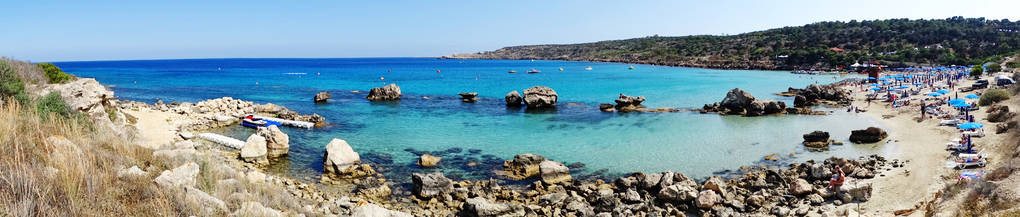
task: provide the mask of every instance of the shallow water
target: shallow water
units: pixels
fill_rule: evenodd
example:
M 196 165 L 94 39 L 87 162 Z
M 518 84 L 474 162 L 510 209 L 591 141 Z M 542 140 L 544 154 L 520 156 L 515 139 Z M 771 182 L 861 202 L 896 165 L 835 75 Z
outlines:
M 334 125 L 324 129 L 282 129 L 291 136 L 291 155 L 273 170 L 297 176 L 314 176 L 321 172 L 323 148 L 333 138 L 346 139 L 365 160 L 377 164 L 388 177 L 397 180 L 407 179 L 406 173 L 426 171 L 413 165 L 420 152 L 431 152 L 445 158 L 439 170 L 460 178 L 487 178 L 506 159 L 521 153 L 535 153 L 573 165 L 578 174 L 615 175 L 637 171 L 654 172 L 668 170 L 683 172 L 695 177 L 703 177 L 718 171 L 754 164 L 772 152 L 785 157 L 796 152 L 796 160 L 817 159 L 834 155 L 850 157 L 886 152 L 890 145 L 852 145 L 834 146 L 827 152 L 806 151 L 800 143 L 802 134 L 815 130 L 828 131 L 835 139 L 846 141 L 851 130 L 877 125 L 874 120 L 837 110 L 827 116 L 773 116 L 752 118 L 687 112 L 655 114 L 619 114 L 598 112 L 598 103 L 610 103 L 621 93 L 644 96 L 649 107 L 697 108 L 704 104 L 720 101 L 728 90 L 737 87 L 747 90 L 759 98 L 783 100 L 792 106 L 792 98 L 773 95 L 790 87 L 802 88 L 810 83 L 828 83 L 846 78 L 829 75 L 794 75 L 784 71 L 726 70 L 638 65 L 631 71 L 628 64 L 556 61 L 488 60 L 446 60 L 427 58 L 359 58 L 355 59 L 221 59 L 71 62 L 55 63 L 66 71 L 81 77 L 93 77 L 112 88 L 120 98 L 148 102 L 195 101 L 226 96 L 264 103 L 269 102 L 282 105 L 304 114 L 319 113 Z M 550 86 L 559 94 L 558 110 L 543 112 L 529 112 L 504 107 L 503 96 L 511 90 L 521 90 L 536 85 Z M 370 102 L 364 99 L 368 89 L 392 82 L 398 84 L 405 96 L 399 102 Z M 242 139 L 254 131 L 240 127 L 228 127 L 217 131 Z M 457 92 L 479 92 L 482 100 L 476 103 L 460 103 Z M 328 91 L 334 96 L 329 104 L 313 104 L 311 97 L 319 91 Z M 532 68 L 543 71 L 537 74 L 523 73 Z M 477 166 L 467 166 L 468 162 L 477 162 Z

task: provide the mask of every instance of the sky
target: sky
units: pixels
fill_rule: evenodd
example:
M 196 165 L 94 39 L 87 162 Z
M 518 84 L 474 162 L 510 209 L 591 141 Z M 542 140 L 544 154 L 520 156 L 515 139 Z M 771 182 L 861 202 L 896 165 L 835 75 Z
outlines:
M 819 22 L 903 18 L 941 19 L 956 16 L 1020 20 L 1020 0 L 926 0 L 922 1 L 868 0 L 843 1 L 815 0 L 764 1 L 760 0 L 661 1 L 650 0 L 614 1 L 592 0 L 537 1 L 527 0 L 505 1 L 338 1 L 96 1 L 56 0 L 20 1 L 1 0 L 4 6 L 0 13 L 0 55 L 28 61 L 65 61 L 205 58 L 283 58 L 374 57 L 422 57 L 486 51 L 518 45 L 578 43 L 651 36 L 715 35 L 732 34 Z

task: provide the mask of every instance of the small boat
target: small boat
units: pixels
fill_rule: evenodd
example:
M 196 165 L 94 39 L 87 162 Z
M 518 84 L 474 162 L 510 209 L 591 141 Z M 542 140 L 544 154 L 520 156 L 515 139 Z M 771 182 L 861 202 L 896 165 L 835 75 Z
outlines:
M 590 66 L 589 66 L 584 69 L 588 71 L 590 71 L 594 69 Z
M 279 126 L 282 125 L 278 122 L 267 120 L 266 120 L 259 118 L 255 118 L 251 115 L 247 115 L 249 116 L 245 116 L 240 125 L 251 128 L 266 127 L 273 125 Z
M 629 70 L 633 70 L 634 68 L 635 67 L 631 65 L 630 67 L 629 65 Z
M 532 74 L 537 73 L 541 72 L 540 71 L 536 69 L 533 68 L 529 70 L 526 73 Z
M 509 70 L 508 73 L 517 73 L 517 71 L 515 70 Z
M 564 68 L 560 67 L 559 70 L 560 71 L 564 71 Z

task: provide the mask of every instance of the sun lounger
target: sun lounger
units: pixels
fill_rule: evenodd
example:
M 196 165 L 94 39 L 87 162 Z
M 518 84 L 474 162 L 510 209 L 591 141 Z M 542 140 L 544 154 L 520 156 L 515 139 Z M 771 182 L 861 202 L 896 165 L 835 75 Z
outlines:
M 974 137 L 984 137 L 985 134 L 984 134 L 983 130 L 979 130 L 975 131 L 967 131 L 963 132 L 964 135 L 968 135 Z
M 944 120 L 940 121 L 940 126 L 955 126 L 959 124 L 961 122 L 957 119 L 954 119 L 950 120 Z
M 955 168 L 959 169 L 963 169 L 969 167 L 975 166 L 980 167 L 984 167 L 987 162 L 987 157 L 983 154 L 959 154 L 954 160 L 956 163 Z

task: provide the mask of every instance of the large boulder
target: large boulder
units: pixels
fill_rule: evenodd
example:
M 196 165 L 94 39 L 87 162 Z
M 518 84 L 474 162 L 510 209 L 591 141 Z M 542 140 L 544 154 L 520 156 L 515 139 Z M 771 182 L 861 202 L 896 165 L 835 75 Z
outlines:
M 267 142 L 265 138 L 257 134 L 251 134 L 246 141 L 240 152 L 240 158 L 244 161 L 249 163 L 262 164 L 268 163 L 267 157 L 268 151 L 267 146 Z
M 362 205 L 355 208 L 351 211 L 351 217 L 414 217 L 411 214 L 397 211 L 389 210 L 374 204 L 369 203 Z
M 412 174 L 412 179 L 414 194 L 421 198 L 430 198 L 440 196 L 443 194 L 453 191 L 453 182 L 447 178 L 440 172 L 426 174 L 416 173 Z
M 721 203 L 722 199 L 715 191 L 709 190 L 702 190 L 698 195 L 696 199 L 695 203 L 698 208 L 705 209 L 710 209 L 716 204 Z
M 512 91 L 506 94 L 505 98 L 506 104 L 509 107 L 518 107 L 522 105 L 523 100 L 520 94 L 515 90 Z
M 745 110 L 745 115 L 750 116 L 758 116 L 763 114 L 766 108 L 766 104 L 762 101 L 755 100 L 748 104 L 747 108 Z
M 674 184 L 661 189 L 657 195 L 658 199 L 667 201 L 672 202 L 686 202 L 691 201 L 697 198 L 699 192 L 694 187 L 681 184 Z
M 371 101 L 382 101 L 395 100 L 399 100 L 401 96 L 401 91 L 399 87 L 395 84 L 391 84 L 381 87 L 372 88 L 366 98 Z
M 831 142 L 829 138 L 829 133 L 822 131 L 814 131 L 803 135 L 803 145 L 810 148 L 827 148 Z
M 316 94 L 313 99 L 315 103 L 324 103 L 333 96 L 327 92 L 320 92 Z
M 514 217 L 525 216 L 525 212 L 522 206 L 516 205 L 509 205 L 497 202 L 491 201 L 483 197 L 474 197 L 466 200 L 463 208 L 464 216 L 471 217 Z
M 281 131 L 276 125 L 271 125 L 267 127 L 259 127 L 256 134 L 264 138 L 265 138 L 267 151 L 268 151 L 268 156 L 275 157 L 285 155 L 289 152 L 289 136 Z
M 539 155 L 532 154 L 520 154 L 515 156 L 514 159 L 504 161 L 503 168 L 506 172 L 508 177 L 519 180 L 524 179 L 538 175 L 540 171 L 540 164 L 547 159 Z
M 786 106 L 785 102 L 769 100 L 767 101 L 763 101 L 763 102 L 765 106 L 764 110 L 764 114 L 768 115 L 769 114 L 776 114 L 785 112 L 786 108 Z
M 807 98 L 806 97 L 801 95 L 798 95 L 794 97 L 794 107 L 799 108 L 808 106 Z
M 1008 106 L 1004 105 L 994 105 L 996 106 L 991 106 L 988 112 L 987 120 L 990 122 L 1004 122 L 1010 120 L 1017 115 L 1015 113 L 1010 111 Z
M 471 92 L 469 93 L 459 93 L 457 94 L 461 96 L 461 100 L 464 102 L 472 103 L 477 101 L 478 100 L 477 95 L 478 97 L 478 93 L 476 92 Z
M 812 184 L 811 184 L 806 180 L 798 178 L 794 182 L 790 183 L 790 192 L 794 194 L 795 195 L 805 195 L 814 192 L 814 188 Z
M 368 164 L 361 164 L 360 155 L 353 151 L 352 147 L 344 140 L 334 138 L 326 147 L 326 152 L 324 158 L 324 174 L 323 178 L 326 182 L 330 179 L 348 179 L 359 178 L 371 175 L 375 173 Z
M 539 167 L 542 181 L 547 184 L 557 184 L 566 182 L 570 182 L 572 179 L 569 170 L 570 169 L 560 162 L 552 161 L 547 160 L 540 163 Z
M 745 91 L 738 88 L 734 88 L 727 93 L 725 98 L 720 102 L 720 106 L 731 111 L 730 113 L 735 114 L 743 114 L 745 110 L 755 99 L 750 93 Z
M 196 183 L 196 179 L 200 171 L 199 165 L 192 162 L 188 162 L 176 168 L 169 170 L 164 171 L 156 178 L 154 180 L 157 184 L 163 187 L 188 186 L 194 186 Z
M 645 97 L 641 96 L 629 96 L 622 94 L 620 94 L 618 99 L 615 100 L 616 104 L 614 108 L 621 112 L 628 112 L 636 110 L 645 107 L 641 103 L 645 101 Z
M 849 140 L 854 143 L 860 144 L 869 143 L 875 143 L 880 141 L 888 137 L 888 134 L 883 130 L 879 128 L 875 127 L 868 127 L 867 129 L 861 130 L 852 130 Z
M 705 182 L 702 186 L 701 190 L 711 190 L 721 195 L 725 195 L 727 193 L 726 188 L 727 185 L 725 181 L 723 181 L 721 177 L 717 176 L 713 176 L 706 180 Z
M 845 184 L 840 187 L 840 193 L 849 195 L 852 200 L 860 201 L 865 202 L 869 200 L 872 194 L 872 187 L 871 183 L 857 183 L 855 184 L 851 183 L 849 184 Z
M 535 86 L 524 90 L 524 102 L 528 109 L 549 108 L 554 108 L 558 98 L 558 94 L 552 89 L 548 87 L 542 86 Z

